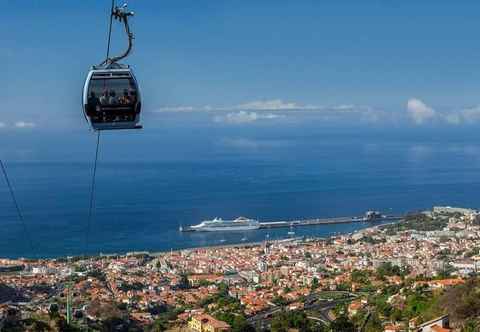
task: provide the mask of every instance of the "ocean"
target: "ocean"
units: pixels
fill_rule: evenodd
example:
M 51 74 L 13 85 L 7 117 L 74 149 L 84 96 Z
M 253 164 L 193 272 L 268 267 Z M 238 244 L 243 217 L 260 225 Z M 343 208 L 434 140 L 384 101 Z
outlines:
M 480 147 L 470 139 L 458 140 L 426 134 L 400 136 L 383 131 L 374 133 L 368 131 L 340 133 L 333 131 L 316 132 L 314 128 L 300 134 L 293 126 L 284 130 L 281 135 L 274 135 L 272 130 L 261 135 L 237 132 L 231 135 L 228 130 L 212 132 L 206 129 L 148 132 L 141 134 L 103 134 L 98 168 L 94 211 L 87 247 L 85 243 L 94 145 L 93 133 L 72 134 L 66 141 L 58 140 L 57 134 L 45 134 L 42 143 L 37 143 L 24 158 L 4 158 L 34 246 L 32 251 L 17 217 L 4 181 L 0 180 L 0 218 L 2 225 L 0 248 L 0 257 L 55 257 L 80 254 L 121 253 L 132 251 L 163 251 L 182 248 L 261 241 L 266 238 L 279 239 L 288 237 L 288 229 L 262 230 L 235 233 L 179 233 L 178 226 L 195 224 L 205 219 L 245 216 L 263 221 L 360 215 L 371 209 L 394 214 L 430 208 L 434 205 L 453 205 L 477 207 L 480 188 Z M 328 236 L 338 233 L 352 232 L 371 225 L 367 223 L 353 223 L 297 228 L 296 236 Z M 18 144 L 23 147 L 35 141 L 36 133 Z

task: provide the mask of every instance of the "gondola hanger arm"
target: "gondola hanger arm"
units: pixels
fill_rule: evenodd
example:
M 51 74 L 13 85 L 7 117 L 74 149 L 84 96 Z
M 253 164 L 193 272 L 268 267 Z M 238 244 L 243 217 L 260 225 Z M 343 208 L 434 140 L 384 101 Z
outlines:
M 133 47 L 133 42 L 134 36 L 130 29 L 128 19 L 130 16 L 134 16 L 134 11 L 127 11 L 127 4 L 122 5 L 124 6 L 118 7 L 119 6 L 112 7 L 111 18 L 119 21 L 124 23 L 125 32 L 126 32 L 128 40 L 128 44 L 127 48 L 123 53 L 118 56 L 110 57 L 107 56 L 107 59 L 101 65 L 109 65 L 117 62 L 127 57 L 130 53 Z M 109 41 L 110 44 L 110 38 Z

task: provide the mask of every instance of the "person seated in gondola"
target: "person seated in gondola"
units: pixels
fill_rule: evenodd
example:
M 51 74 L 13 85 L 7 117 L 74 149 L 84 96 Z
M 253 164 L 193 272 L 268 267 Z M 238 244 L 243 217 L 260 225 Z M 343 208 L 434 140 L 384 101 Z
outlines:
M 131 121 L 131 117 L 132 109 L 131 100 L 127 89 L 123 89 L 123 95 L 119 98 L 119 102 L 122 106 L 122 110 L 121 114 L 119 114 L 123 121 Z
M 137 111 L 138 98 L 137 97 L 137 91 L 134 89 L 129 89 L 129 96 L 131 107 L 132 105 L 131 113 L 129 116 L 129 120 L 132 121 L 134 121 L 136 117 Z
M 101 105 L 107 105 L 108 103 L 108 91 L 106 88 L 102 93 L 102 94 L 99 100 Z
M 133 89 L 130 89 L 129 92 L 131 102 L 133 109 L 132 108 L 132 113 L 131 120 L 134 121 L 136 117 L 137 114 L 140 113 L 141 104 L 139 101 L 137 93 L 137 90 Z
M 100 101 L 98 97 L 96 95 L 94 91 L 91 91 L 88 99 L 87 106 L 87 115 L 91 117 L 94 116 L 100 103 Z
M 131 104 L 135 105 L 137 101 L 137 95 L 136 90 L 132 89 L 130 89 L 129 92 L 129 96 Z
M 116 93 L 114 89 L 111 89 L 109 92 L 109 96 L 108 103 L 109 105 L 113 105 L 118 104 L 118 98 L 116 97 Z
M 131 99 L 130 97 L 127 89 L 124 89 L 123 94 L 123 95 L 119 100 L 120 104 L 125 105 L 130 105 L 131 103 Z

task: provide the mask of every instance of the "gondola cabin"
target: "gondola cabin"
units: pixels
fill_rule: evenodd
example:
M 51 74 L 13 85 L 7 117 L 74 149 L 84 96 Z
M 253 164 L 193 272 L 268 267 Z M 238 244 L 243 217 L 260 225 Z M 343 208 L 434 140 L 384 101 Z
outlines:
M 143 127 L 140 125 L 141 99 L 139 87 L 132 70 L 128 65 L 123 65 L 116 63 L 105 66 L 93 66 L 89 72 L 83 90 L 83 109 L 86 118 L 94 130 L 135 129 L 139 129 Z

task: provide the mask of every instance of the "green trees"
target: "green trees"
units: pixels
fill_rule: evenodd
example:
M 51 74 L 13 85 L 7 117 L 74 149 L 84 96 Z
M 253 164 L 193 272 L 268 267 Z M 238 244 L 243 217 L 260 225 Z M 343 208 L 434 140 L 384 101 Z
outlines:
M 380 279 L 384 279 L 386 275 L 387 276 L 400 276 L 404 277 L 410 271 L 406 268 L 403 268 L 399 266 L 395 265 L 394 265 L 390 262 L 385 262 L 387 263 L 383 263 L 377 268 L 376 272 L 377 276 Z
M 380 319 L 378 315 L 379 314 L 374 313 L 372 314 L 371 314 L 368 320 L 365 325 L 364 330 L 366 332 L 375 332 L 382 331 L 383 329 L 382 321 Z
M 355 327 L 353 323 L 349 320 L 347 316 L 343 315 L 341 316 L 340 316 L 334 321 L 330 324 L 330 330 L 333 332 L 355 332 Z
M 465 253 L 465 257 L 471 257 L 479 254 L 480 252 L 480 247 L 476 247 L 471 250 Z
M 412 215 L 406 216 L 404 221 L 390 225 L 384 226 L 388 235 L 392 235 L 400 231 L 410 230 L 427 231 L 431 231 L 440 230 L 447 226 L 448 222 L 448 218 L 443 218 L 433 219 L 429 217 L 424 214 L 416 214 Z
M 347 283 L 342 283 L 344 282 L 337 284 L 336 286 L 336 290 L 339 291 L 350 291 L 351 289 L 351 285 Z
M 224 283 L 218 285 L 218 292 L 202 301 L 202 306 L 206 307 L 210 304 L 215 304 L 213 309 L 210 313 L 217 319 L 228 323 L 232 328 L 232 332 L 254 332 L 255 330 L 247 321 L 244 314 L 244 309 L 239 300 L 229 295 L 228 285 Z
M 143 289 L 144 287 L 143 283 L 135 282 L 131 284 L 127 283 L 122 283 L 119 288 L 121 290 L 125 292 L 130 291 L 128 290 L 133 290 L 138 291 Z
M 236 313 L 230 312 L 222 312 L 215 314 L 215 318 L 225 322 L 229 324 L 232 328 L 232 332 L 255 332 L 255 328 L 250 324 L 248 322 L 243 314 Z
M 272 320 L 271 327 L 271 332 L 286 332 L 288 329 L 289 328 L 287 320 L 283 317 L 285 316 L 277 315 L 279 316 L 275 316 Z
M 232 332 L 255 332 L 255 328 L 250 324 L 248 322 L 244 316 L 239 315 L 234 318 L 234 319 L 231 326 L 232 326 Z
M 105 282 L 106 280 L 106 276 L 104 272 L 100 270 L 96 269 L 88 272 L 87 275 L 89 277 L 93 277 L 99 280 L 100 281 Z
M 469 279 L 463 284 L 449 288 L 442 292 L 433 292 L 423 288 L 410 289 L 401 293 L 406 297 L 404 307 L 401 311 L 390 306 L 385 302 L 385 298 L 392 294 L 387 292 L 382 296 L 377 296 L 375 302 L 371 298 L 376 313 L 385 315 L 389 320 L 396 321 L 402 320 L 407 321 L 414 317 L 420 317 L 423 322 L 445 314 L 449 315 L 451 325 L 460 331 L 465 332 L 480 331 L 480 279 L 475 277 Z
M 52 303 L 49 308 L 49 311 L 48 311 L 50 319 L 54 319 L 59 317 L 59 308 L 58 304 L 54 303 Z
M 218 292 L 219 296 L 225 297 L 230 295 L 227 293 L 229 292 L 229 288 L 227 284 L 223 282 L 218 285 Z
M 159 304 L 150 306 L 149 312 L 157 316 L 157 318 L 151 326 L 146 330 L 153 332 L 161 332 L 167 329 L 169 325 L 169 321 L 175 320 L 180 313 L 184 310 L 180 308 L 175 308 L 171 306 L 167 305 Z
M 308 319 L 306 313 L 303 311 L 289 311 L 287 312 L 283 311 L 274 315 L 271 324 L 271 332 L 287 332 L 291 328 L 297 329 L 301 332 L 308 332 L 317 331 L 321 330 L 314 324 L 314 322 Z
M 466 321 L 462 329 L 461 328 L 461 332 L 478 332 L 480 328 L 480 324 L 475 320 L 474 319 L 470 319 Z
M 449 289 L 440 297 L 439 306 L 447 311 L 453 321 L 465 321 L 474 317 L 480 317 L 480 280 L 477 278 L 473 278 L 466 281 L 466 283 Z
M 162 319 L 158 319 L 154 321 L 154 322 L 147 330 L 147 331 L 152 332 L 162 332 L 166 330 L 167 328 L 167 323 Z
M 274 304 L 279 306 L 283 306 L 287 304 L 288 304 L 288 302 L 284 297 L 280 296 L 276 296 L 276 297 L 272 299 L 272 303 L 274 303 Z
M 367 284 L 370 282 L 369 277 L 369 275 L 367 271 L 363 271 L 355 269 L 355 270 L 352 271 L 351 276 L 351 281 L 357 283 L 363 284 Z

